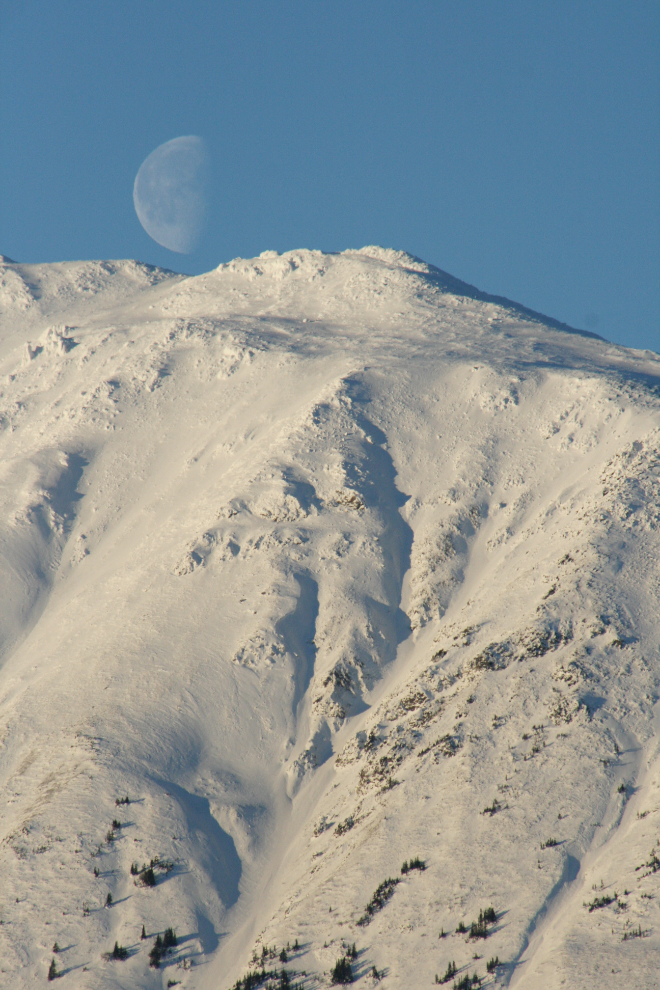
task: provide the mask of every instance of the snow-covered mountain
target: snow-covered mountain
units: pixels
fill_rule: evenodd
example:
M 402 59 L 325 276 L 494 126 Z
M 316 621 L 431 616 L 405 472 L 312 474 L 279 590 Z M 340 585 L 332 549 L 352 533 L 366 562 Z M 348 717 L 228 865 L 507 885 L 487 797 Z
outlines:
M 408 990 L 480 977 L 482 987 L 656 987 L 660 933 L 658 688 L 660 671 L 660 356 L 614 346 L 475 289 L 403 253 L 371 247 L 334 255 L 305 250 L 234 261 L 200 277 L 187 277 L 129 261 L 0 266 L 0 657 L 0 986 L 18 989 L 44 985 L 52 958 L 63 988 L 115 988 L 275 986 L 327 987 L 339 958 L 360 987 Z M 150 967 L 154 939 L 172 927 L 178 943 Z

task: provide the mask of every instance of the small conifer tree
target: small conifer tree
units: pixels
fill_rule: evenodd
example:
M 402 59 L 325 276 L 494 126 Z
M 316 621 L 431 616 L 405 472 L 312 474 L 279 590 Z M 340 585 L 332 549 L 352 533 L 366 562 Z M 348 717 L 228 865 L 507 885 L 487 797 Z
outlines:
M 471 923 L 470 934 L 470 938 L 486 938 L 488 934 L 486 923 L 484 919 L 483 911 L 480 910 L 478 921 Z
M 353 982 L 353 974 L 351 965 L 349 961 L 346 957 L 341 957 L 336 963 L 331 972 L 331 984 L 347 984 Z
M 448 963 L 447 969 L 443 977 L 439 979 L 436 974 L 436 978 L 435 982 L 438 984 L 443 984 L 448 982 L 456 973 L 456 965 L 454 961 Z
M 153 867 L 150 866 L 142 872 L 141 877 L 141 881 L 144 886 L 151 887 L 156 887 L 156 878 L 154 872 Z
M 158 969 L 159 968 L 162 954 L 162 940 L 158 935 L 149 953 L 149 963 L 150 967 Z
M 57 972 L 55 960 L 56 959 L 52 958 L 47 977 L 48 981 L 51 981 L 55 979 L 59 976 L 59 973 Z

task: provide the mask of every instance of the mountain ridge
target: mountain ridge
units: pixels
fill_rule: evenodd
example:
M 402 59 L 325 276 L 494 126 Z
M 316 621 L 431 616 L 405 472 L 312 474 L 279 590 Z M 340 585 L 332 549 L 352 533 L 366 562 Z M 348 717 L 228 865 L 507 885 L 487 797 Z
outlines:
M 557 329 L 587 337 L 602 340 L 599 335 L 587 330 L 577 329 L 504 297 L 487 293 L 406 252 L 370 246 L 355 251 L 329 252 L 292 250 L 282 253 L 270 250 L 262 252 L 259 259 L 299 257 L 304 254 L 332 258 L 360 255 L 406 271 L 428 276 L 430 282 L 439 287 L 441 292 L 494 304 L 529 319 Z M 83 262 L 84 265 L 112 266 L 138 266 L 143 270 L 172 275 L 178 274 L 168 270 L 131 261 L 120 261 Z M 39 267 L 38 265 L 20 263 L 0 254 L 0 264 L 20 270 Z M 230 262 L 219 265 L 216 271 L 223 271 L 239 265 L 245 259 L 237 258 Z M 64 262 L 58 264 L 73 266 L 80 263 Z M 252 263 L 258 263 L 258 259 L 252 259 Z M 192 279 L 199 276 L 186 276 Z
M 400 987 L 432 985 L 455 959 L 458 979 L 476 969 L 485 986 L 608 986 L 631 964 L 638 986 L 655 986 L 656 910 L 651 850 L 657 835 L 658 592 L 660 359 L 540 320 L 489 297 L 454 293 L 417 258 L 373 247 L 337 255 L 298 251 L 234 260 L 205 275 L 185 277 L 128 261 L 4 268 L 0 288 L 0 446 L 2 452 L 0 773 L 7 802 L 0 819 L 6 895 L 1 905 L 2 966 L 17 988 L 45 980 L 54 941 L 69 947 L 56 960 L 72 987 L 158 987 L 171 978 L 191 987 L 230 987 L 270 945 L 291 949 L 285 966 L 307 990 L 328 985 L 334 963 L 357 942 L 353 970 L 359 985 Z M 139 935 L 142 923 L 152 936 L 174 926 L 181 942 L 154 970 Z M 469 937 L 470 923 L 492 905 L 495 915 L 485 942 Z M 152 890 L 129 871 L 158 856 Z M 115 941 L 128 947 L 128 960 L 105 960 Z M 373 896 L 389 877 L 391 897 Z M 427 868 L 400 871 L 417 856 Z M 486 954 L 501 961 L 487 973 Z

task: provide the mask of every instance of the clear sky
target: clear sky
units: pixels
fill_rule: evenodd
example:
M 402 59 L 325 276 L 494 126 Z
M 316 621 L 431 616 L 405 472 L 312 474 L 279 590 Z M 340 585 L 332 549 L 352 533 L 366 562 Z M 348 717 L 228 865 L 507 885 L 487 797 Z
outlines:
M 237 256 L 251 257 L 266 249 L 318 248 L 332 251 L 374 243 L 405 250 L 489 292 L 503 295 L 577 327 L 593 330 L 613 341 L 660 351 L 660 5 L 654 0 L 461 0 L 28 0 L 0 0 L 0 252 L 22 262 L 129 257 L 196 274 Z M 213 167 L 211 219 L 200 248 L 185 257 L 160 247 L 141 228 L 132 204 L 133 179 L 146 156 L 165 140 L 194 133 L 209 145 Z

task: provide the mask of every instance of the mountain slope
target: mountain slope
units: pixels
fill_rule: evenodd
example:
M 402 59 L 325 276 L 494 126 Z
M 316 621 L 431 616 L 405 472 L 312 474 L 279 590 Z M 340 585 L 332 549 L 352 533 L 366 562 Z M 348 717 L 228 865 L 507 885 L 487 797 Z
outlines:
M 299 251 L 234 262 L 192 279 L 129 262 L 1 266 L 0 433 L 2 481 L 0 671 L 2 892 L 0 966 L 8 985 L 31 987 L 45 981 L 51 957 L 71 987 L 229 987 L 247 972 L 254 951 L 267 970 L 287 968 L 307 988 L 328 986 L 333 965 L 355 941 L 357 985 L 390 987 L 431 986 L 455 960 L 457 980 L 476 971 L 486 986 L 542 987 L 657 985 L 657 770 L 660 357 L 628 351 L 477 291 L 400 252 L 367 248 L 336 255 Z M 180 942 L 156 970 L 147 963 L 153 937 L 174 926 Z M 469 938 L 470 923 L 492 905 L 496 916 L 479 938 Z M 129 950 L 126 960 L 103 959 L 116 942 Z M 427 867 L 401 873 L 402 861 L 416 857 Z M 140 869 L 155 858 L 152 887 Z

